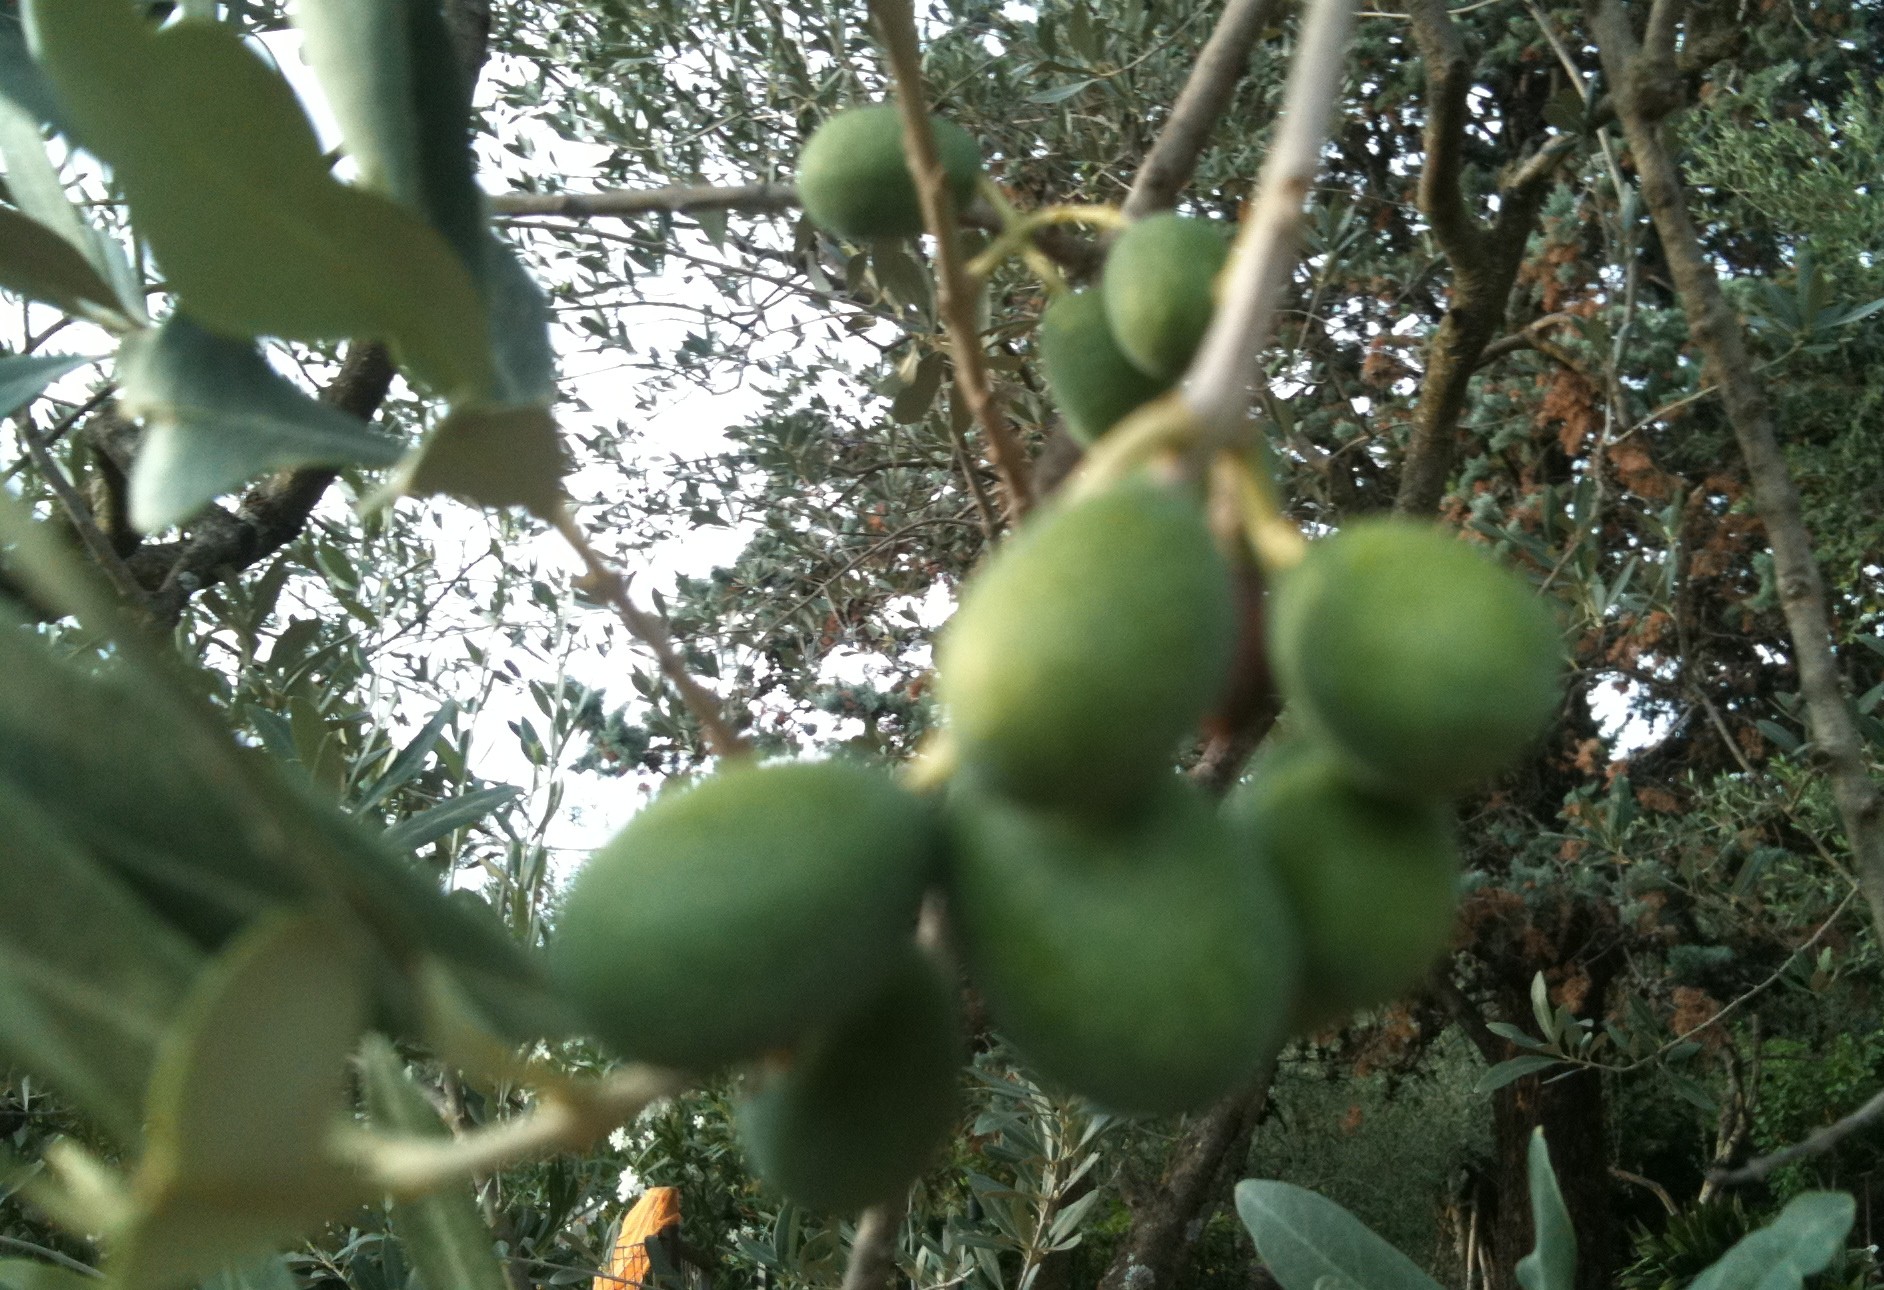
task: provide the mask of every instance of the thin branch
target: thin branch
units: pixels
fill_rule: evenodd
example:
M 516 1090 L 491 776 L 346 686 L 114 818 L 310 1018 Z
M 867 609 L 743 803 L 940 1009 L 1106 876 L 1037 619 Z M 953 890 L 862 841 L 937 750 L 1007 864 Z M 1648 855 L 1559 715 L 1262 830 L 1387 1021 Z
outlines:
M 1738 318 L 1726 300 L 1689 216 L 1679 168 L 1667 150 L 1658 123 L 1659 87 L 1638 74 L 1638 53 L 1628 20 L 1617 0 L 1599 0 L 1593 21 L 1606 74 L 1620 90 L 1620 115 L 1647 208 L 1659 236 L 1693 341 L 1719 391 L 1752 481 L 1755 507 L 1772 549 L 1776 584 L 1792 647 L 1793 661 L 1819 760 L 1828 775 L 1875 926 L 1884 929 L 1884 795 L 1868 770 L 1865 749 L 1833 650 L 1832 619 L 1797 492 L 1777 437 L 1773 413 L 1746 346 Z
M 1673 1215 L 1679 1212 L 1679 1207 L 1665 1187 L 1651 1179 L 1622 1169 L 1612 1165 L 1609 1169 L 1610 1176 L 1643 1188 L 1653 1193 L 1663 1205 L 1666 1213 Z
M 841 1290 L 887 1290 L 894 1272 L 898 1238 L 905 1206 L 899 1204 L 882 1204 L 865 1209 L 856 1227 Z
M 677 690 L 687 708 L 699 724 L 714 752 L 723 757 L 739 757 L 750 753 L 749 745 L 726 718 L 721 698 L 695 678 L 675 648 L 665 620 L 638 607 L 630 595 L 626 579 L 601 556 L 565 505 L 554 518 L 554 527 L 581 558 L 587 570 L 586 591 L 611 606 L 626 629 L 653 653 L 660 669 Z
M 953 197 L 935 143 L 921 68 L 921 57 L 911 0 L 870 0 L 870 10 L 892 72 L 910 172 L 915 182 L 926 227 L 934 239 L 938 311 L 949 335 L 955 387 L 987 436 L 991 456 L 1003 486 L 1005 510 L 1010 523 L 1017 523 L 1031 508 L 1033 497 L 1030 463 L 992 387 L 975 318 L 976 290 L 960 253 Z
M 1818 1157 L 1830 1151 L 1847 1137 L 1884 1117 L 1884 1092 L 1879 1092 L 1855 1111 L 1819 1130 L 1800 1142 L 1766 1156 L 1760 1157 L 1737 1169 L 1711 1173 L 1708 1178 L 1719 1185 L 1733 1185 L 1759 1181 L 1778 1169 L 1799 1160 Z
M 1272 24 L 1281 8 L 1280 0 L 1228 0 L 1155 142 L 1141 164 L 1121 209 L 1128 218 L 1137 219 L 1172 206 L 1179 191 L 1188 183 L 1211 132 L 1229 106 L 1257 38 Z
M 552 215 L 574 218 L 609 217 L 628 219 L 655 213 L 679 214 L 710 210 L 771 214 L 794 210 L 800 202 L 794 185 L 764 182 L 733 186 L 681 185 L 644 189 L 622 189 L 580 193 L 506 193 L 489 198 L 490 211 L 499 216 Z
M 640 1065 L 618 1068 L 594 1082 L 546 1092 L 534 1110 L 458 1137 L 393 1137 L 360 1133 L 349 1135 L 340 1146 L 375 1188 L 397 1199 L 415 1198 L 462 1180 L 486 1176 L 512 1166 L 587 1147 L 634 1118 L 649 1105 L 684 1088 L 685 1080 L 673 1072 Z
M 1545 315 L 1534 320 L 1518 331 L 1487 344 L 1480 352 L 1474 367 L 1481 368 L 1506 355 L 1521 350 L 1539 348 L 1538 341 L 1542 332 L 1552 327 L 1577 321 L 1574 315 L 1560 312 Z
M 1273 330 L 1277 308 L 1298 258 L 1303 207 L 1320 167 L 1320 156 L 1344 78 L 1346 42 L 1355 7 L 1352 0 L 1311 0 L 1303 19 L 1275 140 L 1263 169 L 1255 202 L 1232 257 L 1222 300 L 1190 370 L 1182 400 L 1209 437 L 1228 443 L 1244 432 L 1252 390 L 1262 373 L 1262 352 Z
M 34 464 L 59 502 L 76 534 L 115 590 L 128 604 L 142 609 L 149 603 L 148 594 L 94 520 L 92 512 L 40 437 L 29 413 L 22 411 L 15 419 L 19 434 Z

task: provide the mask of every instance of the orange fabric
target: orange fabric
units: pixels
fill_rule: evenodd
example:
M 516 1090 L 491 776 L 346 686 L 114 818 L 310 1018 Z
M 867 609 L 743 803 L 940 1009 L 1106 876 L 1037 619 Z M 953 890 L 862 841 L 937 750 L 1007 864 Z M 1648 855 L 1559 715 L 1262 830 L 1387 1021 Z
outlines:
M 640 1290 L 651 1272 L 645 1243 L 681 1221 L 679 1191 L 672 1187 L 656 1187 L 648 1190 L 624 1217 L 612 1251 L 601 1274 L 592 1279 L 592 1290 Z

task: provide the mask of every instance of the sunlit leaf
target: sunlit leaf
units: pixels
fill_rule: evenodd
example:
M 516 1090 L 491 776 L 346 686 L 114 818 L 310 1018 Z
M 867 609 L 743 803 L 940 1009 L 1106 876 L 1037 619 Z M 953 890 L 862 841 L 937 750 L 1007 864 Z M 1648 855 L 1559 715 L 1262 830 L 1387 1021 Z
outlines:
M 485 398 L 491 380 L 485 315 L 470 274 L 445 241 L 419 218 L 392 201 L 333 180 L 306 118 L 288 87 L 233 31 L 222 24 L 185 20 L 156 31 L 122 0 L 29 0 L 24 11 L 34 52 L 50 76 L 78 140 L 108 163 L 129 198 L 134 220 L 186 308 L 209 327 L 238 336 L 274 335 L 303 340 L 366 337 L 388 340 L 424 380 L 452 398 Z
M 117 316 L 117 295 L 73 244 L 42 224 L 9 207 L 0 207 L 0 288 L 78 315 L 89 307 Z

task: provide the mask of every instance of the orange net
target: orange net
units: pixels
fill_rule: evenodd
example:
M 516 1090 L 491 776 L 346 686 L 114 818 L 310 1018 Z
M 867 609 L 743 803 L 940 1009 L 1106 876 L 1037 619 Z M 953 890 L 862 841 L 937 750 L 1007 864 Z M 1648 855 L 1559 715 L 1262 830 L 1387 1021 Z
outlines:
M 624 1217 L 612 1251 L 602 1271 L 592 1280 L 592 1290 L 641 1290 L 650 1276 L 650 1262 L 647 1252 L 647 1242 L 680 1223 L 680 1202 L 678 1190 L 672 1187 L 655 1187 L 647 1191 Z

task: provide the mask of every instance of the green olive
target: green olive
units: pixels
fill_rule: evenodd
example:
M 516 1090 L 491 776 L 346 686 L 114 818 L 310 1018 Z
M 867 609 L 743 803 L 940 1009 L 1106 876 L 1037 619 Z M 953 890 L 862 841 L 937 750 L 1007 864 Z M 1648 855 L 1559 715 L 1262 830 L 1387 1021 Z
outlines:
M 1510 766 L 1538 738 L 1558 708 L 1561 691 L 1562 649 L 1553 617 L 1525 581 L 1436 526 L 1397 519 L 1366 519 L 1313 546 L 1303 564 L 1280 579 L 1271 608 L 1271 652 L 1283 692 L 1304 724 L 1338 749 L 1354 769 L 1384 791 L 1415 796 L 1455 795 Z
M 994 1025 L 1045 1078 L 1122 1114 L 1157 1114 L 1200 1109 L 1241 1085 L 1283 1040 L 1297 979 L 1299 950 L 1292 912 L 1268 868 L 1200 793 L 1173 777 L 1155 808 L 1129 827 L 1095 826 L 963 787 L 951 801 L 950 907 L 970 977 L 983 993 Z
M 876 990 L 898 961 L 937 859 L 939 832 L 928 807 L 880 772 L 840 761 L 730 768 L 651 803 L 593 857 L 574 880 L 549 948 L 553 977 L 602 1040 L 624 1056 L 675 1067 L 702 1069 L 789 1045 L 813 1027 L 828 1023 Z
M 1100 493 L 1053 505 L 1036 516 L 972 577 L 937 646 L 937 689 L 964 761 L 982 782 L 1033 804 L 1116 816 L 1137 809 L 1171 770 L 1178 738 L 1192 730 L 1225 683 L 1235 631 L 1231 577 L 1212 540 L 1201 505 L 1187 490 L 1140 477 Z
M 1323 748 L 1303 744 L 1263 759 L 1250 783 L 1237 791 L 1225 808 L 1251 855 L 1271 866 L 1292 903 L 1305 946 L 1305 972 L 1295 1018 L 1297 1029 L 1311 1029 L 1360 1009 L 1388 1002 L 1420 984 L 1450 942 L 1459 868 L 1449 809 L 1435 803 L 1413 804 L 1366 790 L 1347 775 L 1340 760 Z
M 847 109 L 828 119 L 814 132 L 800 153 L 796 187 L 807 215 L 821 228 L 853 240 L 911 236 L 923 231 L 924 223 L 915 183 L 906 163 L 900 115 L 893 103 Z M 972 199 L 981 170 L 979 147 L 973 138 L 951 121 L 930 118 L 939 157 L 958 210 Z
M 1106 317 L 1119 348 L 1139 370 L 1156 379 L 1172 383 L 1184 374 L 1200 344 L 1213 314 L 1215 282 L 1229 252 L 1222 228 L 1212 221 L 1165 213 L 1139 220 L 1118 237 L 1108 254 L 1102 278 Z
M 876 1203 L 900 1198 L 937 1152 L 955 1125 L 959 1111 L 958 1077 L 962 1056 L 954 985 L 927 956 L 911 947 L 880 991 L 859 1008 L 796 1045 L 787 1068 L 768 1077 L 740 1106 L 738 1121 L 742 1141 L 758 1175 L 798 1205 L 830 1213 L 850 1213 Z

